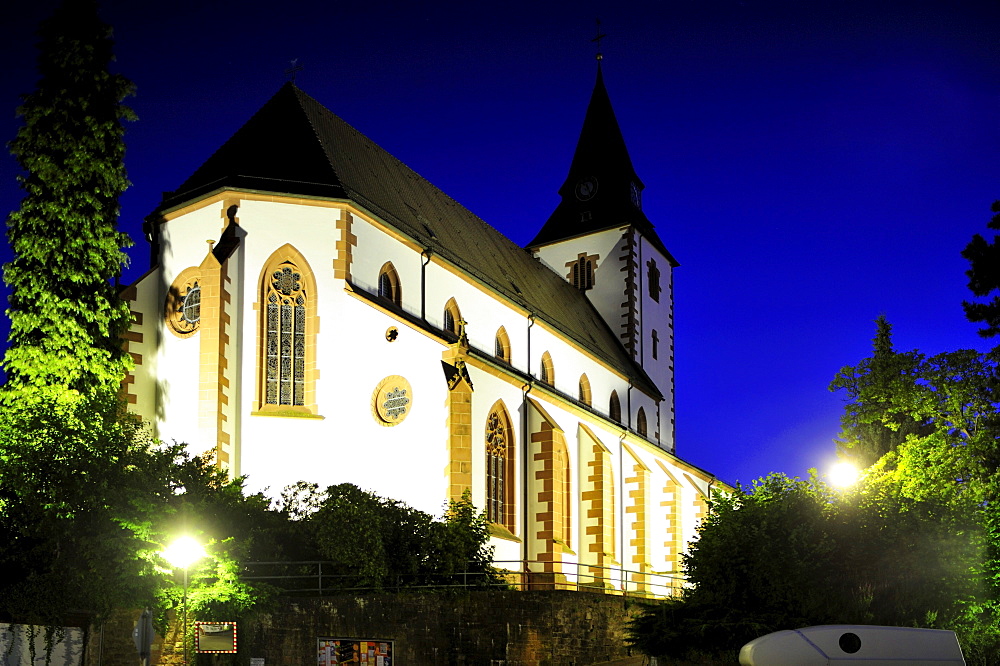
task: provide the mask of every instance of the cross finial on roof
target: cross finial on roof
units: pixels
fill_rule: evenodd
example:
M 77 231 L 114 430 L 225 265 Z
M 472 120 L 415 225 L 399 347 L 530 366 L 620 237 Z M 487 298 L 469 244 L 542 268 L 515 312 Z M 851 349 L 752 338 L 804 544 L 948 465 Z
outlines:
M 303 69 L 303 66 L 298 64 L 298 58 L 293 58 L 290 62 L 291 67 L 285 70 L 284 69 L 284 73 L 289 76 L 289 80 L 293 83 L 295 82 L 296 74 Z
M 596 43 L 597 51 L 596 56 L 596 60 L 600 61 L 603 59 L 603 55 L 600 50 L 600 40 L 604 38 L 608 35 L 601 33 L 601 22 L 599 18 L 596 18 L 596 36 L 591 41 Z

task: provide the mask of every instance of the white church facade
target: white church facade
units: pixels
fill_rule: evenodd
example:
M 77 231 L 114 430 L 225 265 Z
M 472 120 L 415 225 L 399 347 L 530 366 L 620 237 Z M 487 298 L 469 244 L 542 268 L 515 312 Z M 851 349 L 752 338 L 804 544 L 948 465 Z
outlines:
M 125 386 L 132 410 L 150 423 L 160 438 L 186 442 L 194 453 L 210 451 L 232 475 L 247 475 L 247 488 L 273 494 L 302 479 L 326 486 L 346 481 L 436 515 L 468 489 L 476 506 L 487 511 L 497 564 L 533 587 L 592 587 L 643 594 L 664 594 L 679 573 L 679 555 L 693 536 L 716 479 L 675 454 L 674 432 L 673 325 L 672 273 L 677 264 L 642 211 L 641 192 L 600 72 L 559 206 L 528 248 L 520 248 L 289 82 L 161 205 L 145 226 L 152 249 L 152 269 L 126 291 L 136 319 L 126 343 L 136 365 Z

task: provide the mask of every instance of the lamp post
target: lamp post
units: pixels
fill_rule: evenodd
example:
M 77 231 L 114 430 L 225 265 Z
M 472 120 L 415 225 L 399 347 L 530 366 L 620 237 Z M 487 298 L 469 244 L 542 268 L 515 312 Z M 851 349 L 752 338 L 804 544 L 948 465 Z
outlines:
M 183 569 L 183 596 L 182 607 L 183 619 L 182 623 L 183 663 L 188 665 L 187 617 L 188 567 L 192 564 L 206 555 L 203 546 L 191 536 L 185 536 L 177 539 L 162 553 L 164 558 L 175 568 Z

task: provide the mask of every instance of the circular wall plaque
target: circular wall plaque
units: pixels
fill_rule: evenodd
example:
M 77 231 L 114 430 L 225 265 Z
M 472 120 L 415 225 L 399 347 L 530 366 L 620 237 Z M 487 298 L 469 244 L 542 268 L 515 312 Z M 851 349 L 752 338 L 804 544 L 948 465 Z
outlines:
M 401 376 L 394 375 L 385 378 L 376 387 L 372 396 L 372 410 L 377 422 L 384 426 L 393 426 L 403 422 L 412 407 L 413 398 L 410 383 Z

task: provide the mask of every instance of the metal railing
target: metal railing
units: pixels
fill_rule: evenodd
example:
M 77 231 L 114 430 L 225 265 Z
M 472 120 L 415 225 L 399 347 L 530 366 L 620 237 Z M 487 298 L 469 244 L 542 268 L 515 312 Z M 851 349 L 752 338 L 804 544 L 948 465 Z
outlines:
M 686 585 L 684 577 L 668 574 L 631 570 L 616 566 L 604 566 L 586 563 L 566 561 L 546 562 L 535 560 L 512 560 L 508 561 L 494 561 L 495 567 L 519 589 L 573 589 L 619 595 L 661 598 L 679 596 Z
M 494 561 L 494 572 L 467 571 L 450 574 L 424 574 L 398 575 L 391 581 L 380 581 L 379 586 L 368 583 L 356 573 L 337 573 L 334 563 L 327 561 L 278 561 L 245 563 L 242 579 L 269 584 L 284 594 L 323 596 L 342 592 L 465 589 L 574 590 L 648 598 L 664 598 L 680 595 L 686 581 L 680 576 L 574 562 L 546 562 L 535 560 Z

